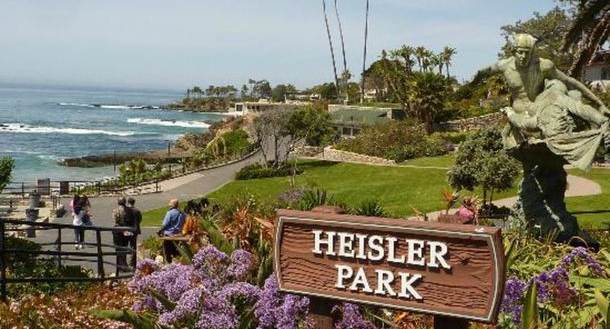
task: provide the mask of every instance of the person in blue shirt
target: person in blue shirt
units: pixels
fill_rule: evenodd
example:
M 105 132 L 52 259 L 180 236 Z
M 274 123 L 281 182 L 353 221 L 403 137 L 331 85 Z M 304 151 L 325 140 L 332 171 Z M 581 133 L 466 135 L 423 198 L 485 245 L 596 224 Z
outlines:
M 183 225 L 185 220 L 185 215 L 179 208 L 179 203 L 177 199 L 172 199 L 169 203 L 170 208 L 167 212 L 163 220 L 161 229 L 157 232 L 159 236 L 172 236 L 181 234 Z M 173 241 L 169 240 L 163 240 L 163 244 L 164 254 L 166 262 L 171 263 L 174 256 L 178 256 L 179 253 Z

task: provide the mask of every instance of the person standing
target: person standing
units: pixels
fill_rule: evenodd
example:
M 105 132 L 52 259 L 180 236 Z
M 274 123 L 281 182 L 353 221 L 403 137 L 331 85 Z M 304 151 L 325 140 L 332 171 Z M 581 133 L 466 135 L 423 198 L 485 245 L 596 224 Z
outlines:
M 160 237 L 161 236 L 169 237 L 181 234 L 182 229 L 185 219 L 185 214 L 179 210 L 179 203 L 177 199 L 172 199 L 169 203 L 170 208 L 167 212 L 163 220 L 162 227 L 157 233 Z M 171 263 L 174 256 L 178 256 L 179 253 L 173 241 L 169 240 L 163 240 L 163 248 L 166 262 Z
M 131 209 L 126 206 L 126 201 L 125 197 L 120 197 L 117 201 L 118 207 L 113 210 L 113 216 L 115 224 L 115 227 L 121 227 L 130 226 L 131 223 L 133 223 L 133 218 L 132 214 Z M 126 253 L 125 253 L 129 240 L 125 235 L 123 231 L 113 231 L 113 237 L 115 246 L 118 253 L 116 257 L 116 265 L 119 270 L 123 270 L 127 268 Z
M 82 244 L 84 239 L 84 231 L 79 227 L 83 225 L 83 217 L 84 211 L 82 207 L 81 197 L 75 194 L 70 204 L 72 209 L 72 213 L 73 219 L 72 225 L 74 225 L 75 244 L 74 245 L 75 249 L 79 249 L 82 248 Z
M 130 237 L 129 242 L 129 247 L 135 251 L 137 247 L 137 238 L 141 233 L 141 227 L 142 215 L 139 209 L 135 207 L 136 200 L 130 196 L 127 200 L 127 204 L 131 211 L 133 220 L 132 226 L 133 226 L 135 230 L 134 234 Z M 130 264 L 134 269 L 136 265 L 137 255 L 134 253 L 132 256 Z

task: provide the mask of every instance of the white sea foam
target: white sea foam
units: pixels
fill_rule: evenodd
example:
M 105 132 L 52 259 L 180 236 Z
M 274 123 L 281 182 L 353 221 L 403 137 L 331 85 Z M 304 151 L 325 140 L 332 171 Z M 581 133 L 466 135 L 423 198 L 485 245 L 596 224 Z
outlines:
M 19 133 L 42 134 L 58 133 L 61 134 L 88 135 L 96 134 L 99 135 L 122 136 L 132 136 L 137 134 L 134 132 L 130 132 L 110 131 L 94 129 L 68 128 L 62 128 L 38 126 L 31 126 L 26 124 L 16 123 L 0 123 L 0 133 Z
M 129 118 L 126 122 L 131 123 L 146 125 L 168 126 L 191 128 L 209 128 L 210 124 L 200 121 L 186 121 L 170 120 L 166 120 L 146 118 Z
M 96 107 L 92 104 L 76 103 L 64 102 L 60 102 L 62 103 L 58 103 L 58 105 L 63 106 L 84 107 Z
M 159 109 L 159 106 L 145 105 L 131 105 L 109 104 L 96 104 L 78 103 L 62 102 L 57 105 L 63 106 L 82 107 L 93 108 L 116 109 Z

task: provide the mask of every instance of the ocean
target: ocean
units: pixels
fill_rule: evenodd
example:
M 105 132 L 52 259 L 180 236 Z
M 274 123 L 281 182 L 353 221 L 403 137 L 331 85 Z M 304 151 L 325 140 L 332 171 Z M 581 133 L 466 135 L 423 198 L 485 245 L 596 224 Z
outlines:
M 184 95 L 177 93 L 167 92 L 58 89 L 35 87 L 0 87 L 0 156 L 12 156 L 15 160 L 16 164 L 11 181 L 32 181 L 43 178 L 74 180 L 93 180 L 111 176 L 115 174 L 112 166 L 95 168 L 72 168 L 61 166 L 58 162 L 62 159 L 90 155 L 148 151 L 167 148 L 168 142 L 171 143 L 187 132 L 205 132 L 211 123 L 223 120 L 224 116 L 219 114 L 182 112 L 161 109 L 160 106 L 179 100 Z

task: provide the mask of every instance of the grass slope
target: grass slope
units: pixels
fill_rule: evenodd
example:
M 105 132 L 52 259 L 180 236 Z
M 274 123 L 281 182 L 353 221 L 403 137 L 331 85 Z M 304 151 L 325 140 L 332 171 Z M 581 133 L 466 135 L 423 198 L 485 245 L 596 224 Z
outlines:
M 426 212 L 442 209 L 444 205 L 441 199 L 441 190 L 449 188 L 446 181 L 446 169 L 378 166 L 320 161 L 300 161 L 299 165 L 303 167 L 304 173 L 297 177 L 296 184 L 300 186 L 311 186 L 326 190 L 338 200 L 352 206 L 357 206 L 365 200 L 378 199 L 391 217 L 405 217 L 414 215 L 414 208 Z M 607 226 L 610 221 L 610 170 L 593 169 L 589 174 L 570 169 L 570 174 L 581 176 L 597 182 L 602 186 L 602 194 L 594 196 L 567 198 L 568 210 L 573 211 L 583 226 L 597 228 Z M 222 203 L 238 194 L 251 194 L 262 202 L 272 202 L 291 185 L 288 177 L 279 177 L 230 182 L 218 190 L 207 196 Z M 453 156 L 444 156 L 417 159 L 406 162 L 405 165 L 448 168 L 453 164 Z M 143 226 L 159 226 L 167 208 L 160 208 L 144 213 Z M 494 200 L 516 195 L 517 185 L 509 190 L 495 194 Z M 481 196 L 481 190 L 473 192 Z M 519 176 L 515 181 L 515 186 L 520 180 Z

